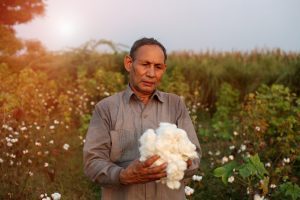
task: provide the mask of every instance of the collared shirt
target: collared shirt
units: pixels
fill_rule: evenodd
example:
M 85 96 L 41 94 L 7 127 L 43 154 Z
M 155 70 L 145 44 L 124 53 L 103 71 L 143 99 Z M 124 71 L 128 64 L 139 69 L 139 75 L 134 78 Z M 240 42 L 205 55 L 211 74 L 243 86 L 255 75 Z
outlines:
M 191 142 L 195 144 L 200 158 L 201 151 L 199 142 L 192 123 L 185 105 L 178 95 L 163 92 L 156 90 L 147 104 L 143 104 L 128 86 L 126 90 L 104 99 L 97 103 L 89 126 L 83 151 L 84 155 L 84 172 L 90 179 L 98 183 L 102 186 L 102 200 L 109 200 L 166 200 L 170 199 L 175 200 L 181 200 L 185 199 L 183 180 L 180 189 L 171 190 L 166 185 L 155 182 L 151 182 L 144 184 L 121 185 L 119 181 L 119 175 L 121 170 L 125 168 L 134 160 L 139 158 L 139 137 L 148 129 L 157 129 L 160 122 L 167 122 L 175 124 L 186 131 Z M 199 166 L 199 159 L 195 159 L 192 164 L 185 172 L 185 177 L 190 177 L 195 173 Z

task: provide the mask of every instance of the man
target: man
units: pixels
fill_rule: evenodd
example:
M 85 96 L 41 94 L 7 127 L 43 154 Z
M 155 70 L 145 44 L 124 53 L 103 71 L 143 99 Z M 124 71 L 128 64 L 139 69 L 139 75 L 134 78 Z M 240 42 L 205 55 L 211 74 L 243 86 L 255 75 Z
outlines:
M 154 155 L 144 162 L 139 162 L 139 137 L 148 129 L 154 129 L 158 128 L 160 122 L 167 122 L 175 124 L 186 131 L 190 139 L 196 146 L 200 157 L 200 146 L 192 123 L 187 110 L 183 102 L 178 95 L 161 92 L 156 89 L 166 69 L 166 63 L 167 55 L 164 46 L 156 40 L 152 38 L 142 38 L 134 43 L 129 54 L 124 59 L 124 65 L 129 74 L 129 84 L 126 90 L 104 99 L 97 104 L 91 120 L 84 147 L 84 169 L 85 173 L 88 177 L 102 186 L 102 199 L 106 200 L 119 200 L 123 199 L 134 200 L 142 200 L 146 199 L 161 200 L 165 199 L 180 200 L 185 199 L 184 188 L 184 184 L 177 190 L 171 190 L 167 186 L 156 181 L 166 176 L 166 170 L 167 162 L 155 167 L 151 165 L 160 157 Z M 188 168 L 185 172 L 185 177 L 190 177 L 195 173 L 199 166 L 199 158 L 192 161 L 188 161 Z

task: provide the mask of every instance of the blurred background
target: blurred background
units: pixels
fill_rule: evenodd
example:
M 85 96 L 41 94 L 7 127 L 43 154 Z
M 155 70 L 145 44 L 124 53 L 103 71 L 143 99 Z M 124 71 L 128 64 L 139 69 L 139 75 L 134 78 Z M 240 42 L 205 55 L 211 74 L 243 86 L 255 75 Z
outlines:
M 163 43 L 168 51 L 167 70 L 159 89 L 178 94 L 184 99 L 193 121 L 202 147 L 203 155 L 197 177 L 190 180 L 189 185 L 193 190 L 187 194 L 186 199 L 300 199 L 300 152 L 299 148 L 300 140 L 300 23 L 299 0 L 254 0 L 250 1 L 232 0 L 225 1 L 207 0 L 174 1 L 100 0 L 59 0 L 2 0 L 0 4 L 0 177 L 0 199 L 57 199 L 58 194 L 63 199 L 100 199 L 100 187 L 85 177 L 82 168 L 82 149 L 91 114 L 96 103 L 102 99 L 124 89 L 127 83 L 127 75 L 123 67 L 123 58 L 128 52 L 133 42 L 142 37 L 153 37 Z

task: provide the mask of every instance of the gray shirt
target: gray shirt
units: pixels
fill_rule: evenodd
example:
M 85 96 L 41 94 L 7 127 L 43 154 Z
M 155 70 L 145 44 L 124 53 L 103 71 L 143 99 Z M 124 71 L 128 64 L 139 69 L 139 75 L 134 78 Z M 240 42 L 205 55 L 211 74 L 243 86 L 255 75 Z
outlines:
M 156 90 L 147 104 L 143 104 L 128 86 L 126 90 L 104 99 L 97 104 L 94 111 L 87 134 L 83 150 L 84 155 L 84 172 L 90 179 L 98 183 L 102 186 L 102 199 L 105 200 L 142 200 L 146 199 L 161 200 L 165 200 L 169 199 L 176 200 L 181 200 L 185 199 L 183 179 L 181 186 L 178 190 L 171 190 L 165 185 L 155 182 L 151 182 L 144 184 L 120 185 L 119 178 L 120 171 L 128 166 L 128 164 L 139 157 L 139 137 L 148 129 L 157 129 L 160 122 L 167 122 L 175 124 L 186 131 L 191 142 L 195 144 L 200 158 L 201 152 L 199 142 L 187 110 L 184 103 L 178 95 L 163 92 Z M 190 177 L 195 173 L 199 166 L 199 159 L 194 159 L 192 165 L 185 171 L 185 177 Z

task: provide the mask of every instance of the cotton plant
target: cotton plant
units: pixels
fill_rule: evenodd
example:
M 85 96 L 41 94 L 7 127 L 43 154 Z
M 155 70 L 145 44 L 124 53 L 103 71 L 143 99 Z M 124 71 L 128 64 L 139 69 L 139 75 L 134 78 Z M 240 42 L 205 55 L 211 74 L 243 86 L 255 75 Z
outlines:
M 160 165 L 164 163 L 168 163 L 166 170 L 167 174 L 167 177 L 161 179 L 160 182 L 167 185 L 171 189 L 178 189 L 180 186 L 180 180 L 182 180 L 184 176 L 184 172 L 187 168 L 187 161 L 190 159 L 198 158 L 198 155 L 196 151 L 196 147 L 189 139 L 186 133 L 183 129 L 177 128 L 176 124 L 164 123 L 160 123 L 159 128 L 154 131 L 153 129 L 149 129 L 144 132 L 139 141 L 141 145 L 139 149 L 141 157 L 140 156 L 140 161 L 145 161 L 150 157 L 154 155 L 158 155 L 161 157 L 152 165 L 156 166 Z

